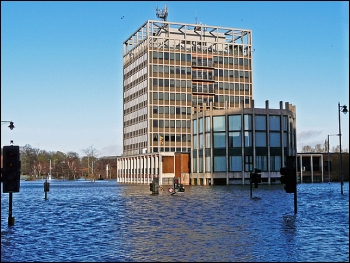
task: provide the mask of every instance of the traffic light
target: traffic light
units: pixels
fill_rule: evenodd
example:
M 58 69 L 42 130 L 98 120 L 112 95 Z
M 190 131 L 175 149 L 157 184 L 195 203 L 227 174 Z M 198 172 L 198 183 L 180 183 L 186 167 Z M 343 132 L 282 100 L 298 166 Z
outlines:
M 164 145 L 164 140 L 163 136 L 160 136 L 160 144 L 163 145 Z
M 281 183 L 286 185 L 285 186 L 284 188 L 286 192 L 287 193 L 295 193 L 296 189 L 296 173 L 295 169 L 284 167 L 280 169 L 281 178 L 280 179 Z
M 20 157 L 19 146 L 15 146 L 11 145 L 12 146 L 4 146 L 3 149 L 3 173 L 4 171 L 3 178 L 3 193 L 18 192 L 19 192 L 20 184 Z
M 250 177 L 251 175 L 250 179 L 252 184 L 254 183 L 254 187 L 257 188 L 258 188 L 258 183 L 261 183 L 261 171 L 260 169 L 256 169 L 255 167 L 255 171 L 250 173 Z

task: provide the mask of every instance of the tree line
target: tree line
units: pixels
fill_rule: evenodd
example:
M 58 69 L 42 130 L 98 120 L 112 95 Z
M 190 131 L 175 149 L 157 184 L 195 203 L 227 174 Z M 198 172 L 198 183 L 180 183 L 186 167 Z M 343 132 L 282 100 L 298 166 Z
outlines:
M 30 147 L 32 146 L 28 144 L 20 148 L 21 175 L 26 175 L 29 180 L 42 179 L 47 179 L 50 173 L 52 179 L 71 180 L 84 178 L 89 180 L 106 179 L 116 178 L 117 168 L 117 162 L 115 157 L 104 157 L 98 158 L 99 154 L 97 150 L 91 146 L 83 150 L 85 156 L 80 158 L 78 153 L 71 151 L 67 153 L 42 150 L 41 149 Z
M 326 153 L 328 152 L 328 144 L 326 139 L 325 142 L 322 146 L 322 144 L 316 144 L 315 147 L 312 147 L 308 145 L 303 146 L 301 152 L 302 153 Z M 340 145 L 336 145 L 338 146 L 333 146 L 333 147 L 329 149 L 329 152 L 338 153 L 340 152 Z M 348 149 L 344 149 L 342 146 L 342 152 L 349 152 Z

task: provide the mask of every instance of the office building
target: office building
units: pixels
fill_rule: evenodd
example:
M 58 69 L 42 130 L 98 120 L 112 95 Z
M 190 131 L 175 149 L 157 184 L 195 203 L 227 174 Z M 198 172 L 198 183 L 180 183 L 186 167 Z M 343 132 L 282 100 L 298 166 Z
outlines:
M 173 156 L 174 171 L 181 165 L 176 162 L 176 154 L 182 154 L 183 158 L 191 160 L 186 168 L 182 168 L 188 184 L 214 184 L 214 177 L 225 179 L 225 183 L 231 183 L 230 169 L 222 173 L 222 167 L 216 175 L 216 163 L 217 157 L 215 128 L 206 122 L 205 127 L 212 129 L 210 135 L 197 134 L 196 123 L 212 115 L 211 123 L 215 124 L 216 115 L 228 116 L 228 111 L 240 115 L 241 122 L 247 117 L 251 122 L 250 130 L 245 130 L 244 124 L 239 126 L 241 143 L 233 148 L 236 155 L 241 154 L 242 171 L 234 170 L 236 179 L 244 183 L 244 179 L 251 168 L 256 167 L 256 150 L 254 125 L 255 121 L 255 114 L 253 96 L 252 59 L 253 51 L 251 30 L 212 26 L 201 24 L 190 24 L 170 22 L 166 21 L 167 9 L 156 14 L 162 20 L 148 20 L 129 37 L 123 44 L 123 156 L 118 158 L 118 181 L 123 182 L 136 182 L 147 183 L 153 178 L 167 174 L 160 170 L 163 156 Z M 272 113 L 280 118 L 279 162 L 282 166 L 284 154 L 295 153 L 295 139 L 290 138 L 288 142 L 283 137 L 282 127 L 286 117 L 291 136 L 295 136 L 295 107 L 287 103 L 287 109 L 279 108 L 277 112 L 267 107 L 262 114 L 268 119 Z M 264 164 L 267 168 L 270 152 L 269 139 L 266 139 Z M 250 165 L 246 166 L 244 161 L 249 152 Z M 227 130 L 225 135 L 228 142 L 231 131 Z M 227 158 L 231 154 L 231 150 L 224 150 Z M 219 148 L 225 147 L 230 148 L 229 144 L 221 144 Z M 166 178 L 174 177 L 174 173 L 169 172 Z M 202 135 L 208 138 L 197 142 Z M 294 142 L 285 149 L 282 145 Z M 251 145 L 244 145 L 247 139 Z M 161 178 L 160 182 L 170 180 Z M 198 129 L 205 128 L 199 125 Z M 230 126 L 222 126 L 226 129 Z M 240 140 L 234 137 L 234 141 Z

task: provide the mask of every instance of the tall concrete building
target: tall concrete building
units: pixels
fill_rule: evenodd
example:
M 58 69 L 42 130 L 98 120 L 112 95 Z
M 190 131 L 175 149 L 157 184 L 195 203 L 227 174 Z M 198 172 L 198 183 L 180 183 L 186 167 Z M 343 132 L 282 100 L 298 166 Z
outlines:
M 252 83 L 252 34 L 250 30 L 220 27 L 201 24 L 188 24 L 154 20 L 148 20 L 124 42 L 123 63 L 124 103 L 123 114 L 124 133 L 123 144 L 123 155 L 130 155 L 147 152 L 189 152 L 191 147 L 191 111 L 193 107 L 201 111 L 204 103 L 208 105 L 212 102 L 215 109 L 223 109 L 227 100 L 229 108 L 242 107 L 242 103 L 249 107 L 253 96 Z
M 211 26 L 204 24 L 191 24 L 167 22 L 167 9 L 157 11 L 158 20 L 148 20 L 129 37 L 123 44 L 123 156 L 118 159 L 119 167 L 118 177 L 120 182 L 149 182 L 150 178 L 161 176 L 163 156 L 174 156 L 174 170 L 168 169 L 172 164 L 167 161 L 168 179 L 161 178 L 160 182 L 169 182 L 177 169 L 175 153 L 190 154 L 189 168 L 183 171 L 189 183 L 200 184 L 215 183 L 216 160 L 220 161 L 219 178 L 230 184 L 230 168 L 227 168 L 222 159 L 213 156 L 219 153 L 229 159 L 229 151 L 218 151 L 214 150 L 217 133 L 213 133 L 212 122 L 205 116 L 215 116 L 220 114 L 227 117 L 228 113 L 235 109 L 234 113 L 239 114 L 242 121 L 246 118 L 247 110 L 254 107 L 253 94 L 252 59 L 253 51 L 251 30 L 226 27 Z M 253 121 L 248 131 L 241 125 L 233 130 L 241 132 L 235 140 L 243 140 L 236 146 L 247 151 L 233 150 L 242 158 L 234 158 L 234 162 L 242 162 L 242 165 L 235 165 L 232 176 L 243 183 L 247 173 L 255 166 L 255 143 L 253 132 L 255 125 L 255 114 L 248 119 Z M 288 128 L 295 136 L 295 109 L 287 103 L 287 111 L 280 107 L 273 115 L 287 118 L 293 125 Z M 210 130 L 212 134 L 206 134 L 206 139 L 199 134 L 196 126 L 202 118 L 206 120 L 206 129 Z M 281 168 L 284 152 L 278 151 L 280 157 L 274 170 Z M 279 146 L 282 150 L 283 131 L 281 126 Z M 243 163 L 249 151 L 249 167 Z M 262 114 L 268 115 L 270 111 L 267 107 Z M 220 147 L 231 147 L 222 141 Z M 295 147 L 294 140 L 290 140 L 290 147 Z M 278 125 L 288 125 L 279 120 Z M 229 139 L 229 131 L 227 130 L 227 142 Z M 245 141 L 249 141 L 250 145 L 244 145 Z M 267 160 L 263 165 L 268 166 Z M 268 149 L 263 153 L 268 154 Z M 287 148 L 285 152 L 291 152 Z M 236 170 L 242 168 L 241 172 Z M 284 145 L 288 145 L 285 140 Z

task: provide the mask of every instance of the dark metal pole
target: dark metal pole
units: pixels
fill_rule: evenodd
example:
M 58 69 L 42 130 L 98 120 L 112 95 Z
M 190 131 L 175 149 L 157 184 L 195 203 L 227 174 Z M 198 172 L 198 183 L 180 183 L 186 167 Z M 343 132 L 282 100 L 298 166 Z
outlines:
M 343 194 L 343 181 L 342 164 L 342 155 L 341 138 L 342 134 L 341 133 L 341 127 L 340 110 L 340 103 L 338 103 L 338 110 L 339 126 L 339 137 L 340 153 L 340 168 L 341 190 L 341 194 Z
M 296 177 L 295 189 L 294 194 L 294 214 L 298 213 L 297 212 L 297 175 L 295 175 Z
M 250 174 L 250 198 L 252 198 L 252 171 Z
M 12 194 L 14 193 L 10 192 L 9 195 L 9 211 L 8 220 L 8 224 L 9 226 L 13 226 L 14 224 L 14 217 L 12 217 L 12 202 L 13 198 Z
M 328 168 L 328 181 L 330 184 L 330 162 L 329 147 L 329 136 L 328 134 L 327 146 L 328 144 L 327 148 L 328 156 L 328 166 L 327 164 Z

